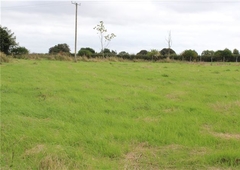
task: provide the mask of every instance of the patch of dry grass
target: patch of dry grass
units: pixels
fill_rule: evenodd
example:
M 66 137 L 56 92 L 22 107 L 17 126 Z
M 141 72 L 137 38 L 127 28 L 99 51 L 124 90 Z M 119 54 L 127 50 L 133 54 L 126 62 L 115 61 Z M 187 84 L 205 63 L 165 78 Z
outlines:
M 214 109 L 216 112 L 223 113 L 229 113 L 229 111 L 235 108 L 240 108 L 240 101 L 238 100 L 230 103 L 222 102 L 217 102 L 213 104 L 210 105 L 210 107 Z
M 44 151 L 45 147 L 46 149 L 45 145 L 41 144 L 40 144 L 38 145 L 37 145 L 34 147 L 25 151 L 24 156 L 29 156 L 37 154 L 43 151 Z
M 166 99 L 167 98 L 174 101 L 178 101 L 187 93 L 183 91 L 174 91 L 174 93 L 170 93 L 166 95 Z
M 203 129 L 204 133 L 207 133 L 215 137 L 216 137 L 228 140 L 233 139 L 240 140 L 240 134 L 236 133 L 238 134 L 228 133 L 224 133 L 214 132 L 210 126 L 204 126 Z
M 58 156 L 49 155 L 45 157 L 40 161 L 38 169 L 41 170 L 68 170 L 68 168 L 64 159 L 59 158 Z

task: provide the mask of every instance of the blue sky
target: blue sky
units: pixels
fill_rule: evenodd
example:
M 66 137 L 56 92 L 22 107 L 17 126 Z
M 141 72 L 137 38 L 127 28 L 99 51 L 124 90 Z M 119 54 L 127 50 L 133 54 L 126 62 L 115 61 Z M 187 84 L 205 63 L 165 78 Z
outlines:
M 231 50 L 235 48 L 240 49 L 240 15 L 239 10 L 240 4 L 239 0 L 220 1 L 214 0 L 164 0 L 120 1 L 99 1 L 76 1 L 81 4 L 78 9 L 78 50 L 82 47 L 90 47 L 100 52 L 100 42 L 96 30 L 92 29 L 101 21 L 104 21 L 105 25 L 109 33 L 113 33 L 117 36 L 107 47 L 118 52 L 125 51 L 132 53 L 136 53 L 143 49 L 148 50 L 155 49 L 160 50 L 167 47 L 166 39 L 170 30 L 172 37 L 172 47 L 178 54 L 187 49 L 193 49 L 200 53 L 204 50 L 219 50 L 227 48 Z M 32 52 L 39 53 L 47 53 L 50 47 L 62 43 L 66 43 L 70 46 L 71 52 L 74 52 L 74 42 L 75 6 L 69 1 L 11 1 L 1 1 L 1 25 L 10 28 L 14 33 L 20 46 L 24 46 Z

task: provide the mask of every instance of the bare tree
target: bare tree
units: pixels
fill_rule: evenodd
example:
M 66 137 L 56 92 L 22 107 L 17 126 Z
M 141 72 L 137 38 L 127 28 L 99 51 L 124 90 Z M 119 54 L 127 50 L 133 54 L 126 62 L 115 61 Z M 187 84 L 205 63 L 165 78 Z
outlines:
M 103 21 L 100 21 L 100 24 L 99 24 L 95 27 L 93 29 L 97 30 L 99 35 L 101 46 L 101 52 L 104 58 L 104 50 L 109 44 L 112 39 L 116 37 L 117 36 L 113 33 L 105 35 L 105 34 L 107 31 L 107 30 L 104 25 Z
M 170 57 L 170 51 L 172 44 L 171 31 L 169 31 L 168 38 L 166 38 L 166 41 L 168 45 L 168 53 L 167 58 L 169 61 Z

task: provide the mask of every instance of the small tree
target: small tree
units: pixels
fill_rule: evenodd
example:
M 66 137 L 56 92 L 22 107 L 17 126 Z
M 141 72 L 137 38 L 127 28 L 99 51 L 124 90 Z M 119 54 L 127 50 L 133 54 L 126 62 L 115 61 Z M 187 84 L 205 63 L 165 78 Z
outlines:
M 1 51 L 6 54 L 10 54 L 11 49 L 15 47 L 17 45 L 19 44 L 17 43 L 16 42 L 16 36 L 15 38 L 14 33 L 10 32 L 12 31 L 10 30 L 6 27 L 2 27 L 0 24 L 0 51 Z
M 112 39 L 116 37 L 117 36 L 113 33 L 105 35 L 106 32 L 107 34 L 107 30 L 104 25 L 103 21 L 100 21 L 100 24 L 99 24 L 95 27 L 93 29 L 97 30 L 97 31 L 99 35 L 101 46 L 101 52 L 104 58 L 104 50 L 109 44 Z
M 234 49 L 233 52 L 233 54 L 236 58 L 236 62 L 238 62 L 238 58 L 240 54 L 238 50 L 236 49 Z
M 168 61 L 170 59 L 171 51 L 170 53 L 172 44 L 171 34 L 171 31 L 169 31 L 169 34 L 167 39 L 166 39 L 168 46 L 168 50 L 167 57 Z

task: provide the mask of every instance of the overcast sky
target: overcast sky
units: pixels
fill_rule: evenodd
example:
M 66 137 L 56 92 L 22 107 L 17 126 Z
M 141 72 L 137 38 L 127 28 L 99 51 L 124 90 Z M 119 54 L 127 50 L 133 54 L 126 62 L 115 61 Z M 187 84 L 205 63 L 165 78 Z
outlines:
M 117 52 L 126 51 L 130 53 L 136 53 L 143 49 L 147 50 L 156 49 L 160 50 L 167 47 L 166 39 L 171 30 L 172 42 L 172 48 L 178 54 L 187 49 L 195 49 L 200 55 L 203 50 L 222 50 L 226 48 L 232 50 L 236 48 L 240 50 L 240 0 L 169 0 L 115 1 L 106 0 L 104 1 L 76 1 L 81 4 L 78 9 L 78 50 L 82 47 L 90 47 L 99 52 L 100 50 L 100 41 L 96 31 L 93 29 L 100 21 L 104 21 L 105 26 L 109 33 L 113 33 L 117 35 L 109 44 L 108 48 Z M 14 33 L 20 46 L 24 46 L 32 53 L 48 53 L 49 48 L 60 43 L 66 43 L 70 46 L 71 52 L 74 53 L 75 17 L 75 6 L 69 1 L 6 1 L 1 1 L 1 25 L 11 29 Z

